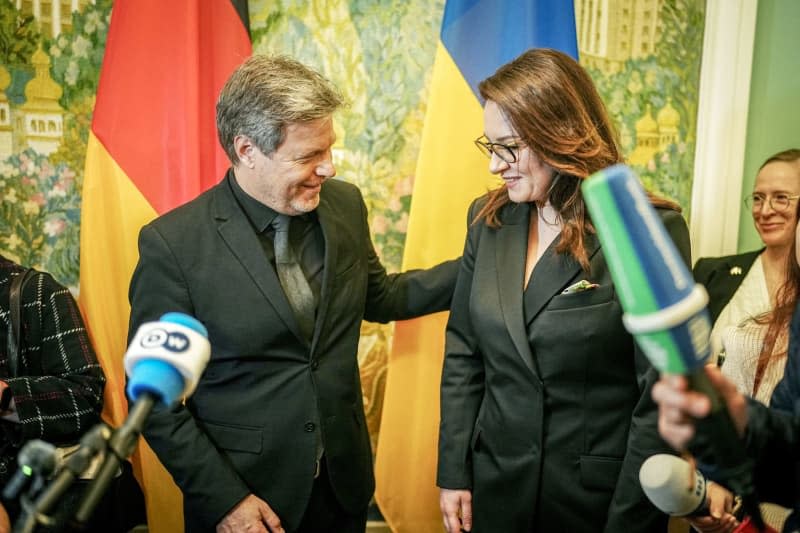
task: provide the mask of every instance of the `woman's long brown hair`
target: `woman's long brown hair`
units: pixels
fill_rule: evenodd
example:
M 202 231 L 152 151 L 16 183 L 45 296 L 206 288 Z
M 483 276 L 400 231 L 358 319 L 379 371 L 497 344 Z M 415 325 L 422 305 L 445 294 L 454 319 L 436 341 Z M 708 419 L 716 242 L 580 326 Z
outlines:
M 540 48 L 529 50 L 500 68 L 490 77 L 479 84 L 479 90 L 484 99 L 493 101 L 498 105 L 521 139 L 540 159 L 555 170 L 549 198 L 562 220 L 562 235 L 556 251 L 560 253 L 569 252 L 587 271 L 589 263 L 584 244 L 584 232 L 595 232 L 587 214 L 580 187 L 581 181 L 593 173 L 623 161 L 615 131 L 612 126 L 603 103 L 591 79 L 583 68 L 569 56 L 556 50 Z M 499 210 L 510 202 L 507 187 L 503 185 L 489 193 L 488 201 L 476 217 L 476 221 L 484 219 L 489 227 L 500 227 Z M 677 204 L 651 195 L 652 204 L 679 210 Z
M 800 266 L 797 262 L 796 238 L 792 243 L 787 259 L 786 268 L 786 279 L 776 293 L 776 302 L 774 308 L 769 312 L 761 315 L 755 319 L 756 323 L 768 325 L 756 368 L 753 392 L 753 396 L 755 396 L 767 367 L 771 359 L 787 356 L 787 352 L 783 350 L 775 353 L 775 346 L 782 334 L 787 335 L 787 340 L 791 320 L 797 303 L 800 298 Z M 799 181 L 800 179 L 800 149 L 788 149 L 771 156 L 759 167 L 759 171 L 769 164 L 775 162 L 795 163 Z M 796 217 L 800 218 L 800 202 L 795 212 Z

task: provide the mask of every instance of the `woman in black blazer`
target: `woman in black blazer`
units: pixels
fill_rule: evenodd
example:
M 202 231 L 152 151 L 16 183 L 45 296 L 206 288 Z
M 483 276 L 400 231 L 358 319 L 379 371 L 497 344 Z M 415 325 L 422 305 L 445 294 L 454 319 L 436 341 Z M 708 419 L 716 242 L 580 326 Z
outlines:
M 668 450 L 656 431 L 656 412 L 649 393 L 657 374 L 622 325 L 622 312 L 604 256 L 581 195 L 580 182 L 592 173 L 623 160 L 600 96 L 586 72 L 571 58 L 554 50 L 532 49 L 506 65 L 478 86 L 486 102 L 484 112 L 485 136 L 475 142 L 490 159 L 489 169 L 506 183 L 473 203 L 469 213 L 470 225 L 447 328 L 446 353 L 442 379 L 438 477 L 442 514 L 448 531 L 499 532 L 666 532 L 667 518 L 648 502 L 637 479 L 640 465 L 649 455 Z M 651 198 L 688 265 L 689 244 L 687 226 L 673 203 Z

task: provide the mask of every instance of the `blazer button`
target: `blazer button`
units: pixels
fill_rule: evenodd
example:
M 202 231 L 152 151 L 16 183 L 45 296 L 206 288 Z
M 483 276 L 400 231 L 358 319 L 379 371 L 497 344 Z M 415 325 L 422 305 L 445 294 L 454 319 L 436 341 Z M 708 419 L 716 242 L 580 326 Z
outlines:
M 312 370 L 316 370 L 319 366 L 319 364 L 318 360 L 314 360 L 313 362 L 312 360 L 311 366 Z
M 315 429 L 315 424 L 311 422 L 307 422 L 304 426 L 304 430 L 307 432 L 313 432 Z

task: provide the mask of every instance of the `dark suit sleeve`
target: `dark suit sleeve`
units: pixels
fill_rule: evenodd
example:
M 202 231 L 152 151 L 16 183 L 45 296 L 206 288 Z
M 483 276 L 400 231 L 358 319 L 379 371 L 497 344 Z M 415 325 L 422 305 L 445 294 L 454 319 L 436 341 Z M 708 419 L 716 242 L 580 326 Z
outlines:
M 470 451 L 470 445 L 474 427 L 485 386 L 483 361 L 477 347 L 469 311 L 469 302 L 474 270 L 475 253 L 478 246 L 480 229 L 477 224 L 469 228 L 446 331 L 445 358 L 441 381 L 440 423 L 437 485 L 442 488 L 459 489 L 471 489 L 473 484 Z M 473 220 L 475 206 L 474 202 L 467 221 Z
M 395 320 L 404 320 L 439 311 L 443 311 L 449 308 L 458 272 L 459 259 L 446 261 L 428 269 L 418 269 L 388 275 L 374 248 L 367 223 L 367 209 L 359 193 L 359 202 L 361 213 L 362 234 L 364 238 L 362 245 L 367 252 L 368 285 L 367 290 L 367 301 L 364 318 L 369 321 L 384 323 Z
M 800 457 L 800 302 L 793 313 L 790 330 L 789 351 L 783 378 L 773 392 L 769 408 L 749 398 L 746 442 L 748 451 L 755 460 L 755 468 L 754 479 L 759 496 L 764 501 L 769 501 L 793 508 L 800 499 L 797 483 L 800 478 L 800 465 L 797 461 Z M 791 475 L 791 465 L 794 465 L 795 474 Z
M 785 411 L 791 413 L 796 412 L 800 413 L 800 300 L 796 305 L 791 321 L 790 328 L 789 348 L 783 377 L 774 390 L 770 402 L 771 408 Z
M 709 278 L 714 266 L 715 262 L 711 261 L 707 258 L 699 258 L 692 271 L 693 276 L 696 282 L 703 284 L 704 286 L 708 284 Z
M 633 413 L 626 454 L 609 511 L 609 515 L 605 530 L 610 533 L 624 531 L 628 533 L 637 532 L 665 531 L 667 518 L 651 504 L 642 491 L 638 475 L 641 464 L 650 456 L 659 453 L 674 453 L 660 437 L 657 430 L 657 407 L 651 397 L 651 390 L 658 377 L 658 372 L 653 368 L 640 348 L 636 344 L 634 353 L 636 366 L 637 378 L 641 394 Z M 691 256 L 688 229 L 684 220 L 679 213 L 669 210 L 660 210 L 660 214 L 668 232 L 675 243 L 688 268 L 691 263 Z
M 748 452 L 754 459 L 754 482 L 760 500 L 794 508 L 800 500 L 798 492 L 798 475 L 800 471 L 800 413 L 784 411 L 766 407 L 755 400 L 748 398 L 748 422 L 746 442 Z
M 144 437 L 184 493 L 198 503 L 194 511 L 203 514 L 204 523 L 218 523 L 227 512 L 251 492 L 234 470 L 222 457 L 185 405 L 180 404 L 173 408 L 158 408 L 151 413 L 143 432 Z M 183 274 L 167 242 L 153 226 L 146 226 L 140 231 L 139 242 L 140 258 L 132 279 L 130 289 L 131 314 L 129 339 L 143 322 L 157 320 L 164 312 L 175 311 L 195 315 L 194 310 Z

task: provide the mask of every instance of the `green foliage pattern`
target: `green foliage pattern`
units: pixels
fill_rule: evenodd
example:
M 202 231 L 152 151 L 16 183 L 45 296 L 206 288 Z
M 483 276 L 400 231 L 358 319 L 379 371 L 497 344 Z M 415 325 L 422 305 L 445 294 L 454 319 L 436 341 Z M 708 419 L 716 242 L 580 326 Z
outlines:
M 40 36 L 33 16 L 21 14 L 16 8 L 12 0 L 0 0 L 0 62 L 6 65 L 18 66 L 27 64 L 39 41 Z
M 79 258 L 80 191 L 74 171 L 62 164 L 54 166 L 48 159 L 32 150 L 27 150 L 15 155 L 0 164 L 0 247 L 3 254 L 25 265 L 34 265 L 51 273 L 58 279 L 77 284 L 76 269 Z
M 669 103 L 680 115 L 678 141 L 666 147 L 643 165 L 632 165 L 648 189 L 677 201 L 684 210 L 684 215 L 688 216 L 690 207 L 696 128 L 696 122 L 705 7 L 705 0 L 663 0 L 660 15 L 662 30 L 655 54 L 648 57 L 628 60 L 620 71 L 614 74 L 605 74 L 597 69 L 587 69 L 593 78 L 613 120 L 619 130 L 624 154 L 630 155 L 637 146 L 636 123 L 645 114 L 648 107 L 655 113 Z
M 371 216 L 371 227 L 377 248 L 388 268 L 398 269 L 401 263 L 410 203 L 410 197 L 425 109 L 425 98 L 444 5 L 444 0 L 427 1 L 419 0 L 384 2 L 377 0 L 326 1 L 284 0 L 280 2 L 251 2 L 251 26 L 255 52 L 286 53 L 318 68 L 343 91 L 349 105 L 336 116 L 337 143 L 334 156 L 339 178 L 359 185 L 364 193 Z

